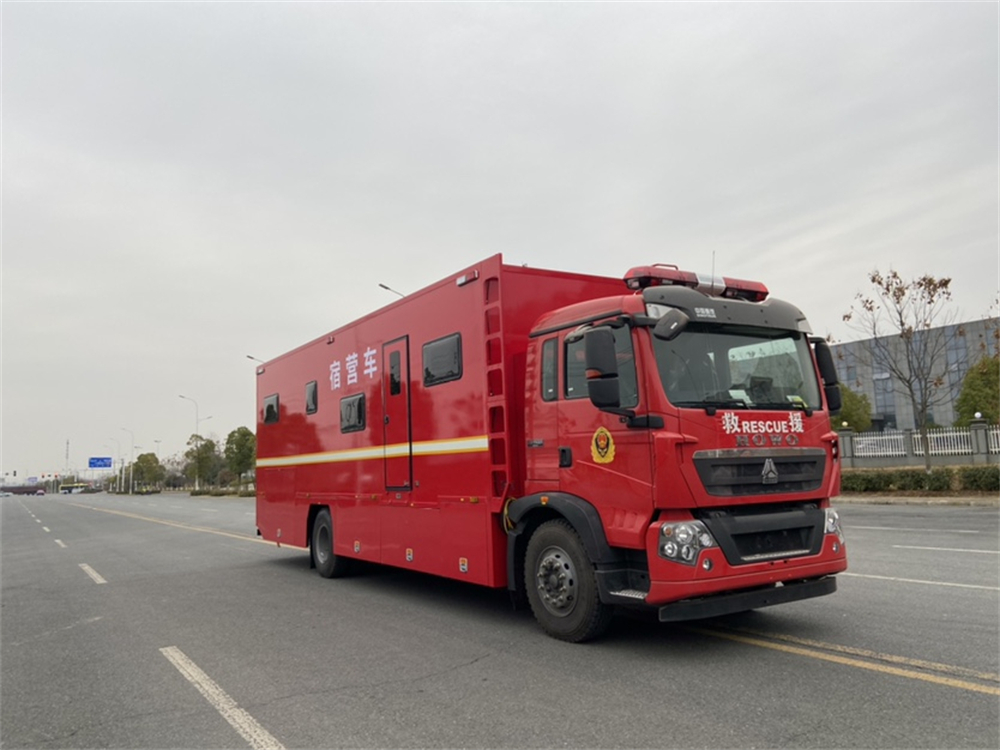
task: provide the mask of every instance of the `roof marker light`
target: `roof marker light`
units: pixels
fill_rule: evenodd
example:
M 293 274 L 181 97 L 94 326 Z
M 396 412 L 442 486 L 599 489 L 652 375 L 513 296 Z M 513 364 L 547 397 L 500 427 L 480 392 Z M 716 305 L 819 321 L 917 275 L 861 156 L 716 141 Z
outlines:
M 624 280 L 629 289 L 640 290 L 652 286 L 664 286 L 679 285 L 694 289 L 708 296 L 738 299 L 753 302 L 762 302 L 768 297 L 768 291 L 765 285 L 760 282 L 724 277 L 708 276 L 680 270 L 676 265 L 656 264 L 650 266 L 634 267 L 626 273 Z

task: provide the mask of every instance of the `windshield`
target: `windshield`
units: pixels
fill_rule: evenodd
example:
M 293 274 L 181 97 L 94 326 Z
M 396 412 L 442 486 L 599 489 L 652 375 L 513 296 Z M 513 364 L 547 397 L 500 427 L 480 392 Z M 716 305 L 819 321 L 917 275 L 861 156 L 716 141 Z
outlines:
M 820 409 L 822 404 L 809 346 L 805 335 L 800 332 L 740 326 L 717 326 L 692 323 L 671 342 L 653 338 L 658 370 L 667 397 L 675 406 L 703 408 L 707 406 L 756 409 Z

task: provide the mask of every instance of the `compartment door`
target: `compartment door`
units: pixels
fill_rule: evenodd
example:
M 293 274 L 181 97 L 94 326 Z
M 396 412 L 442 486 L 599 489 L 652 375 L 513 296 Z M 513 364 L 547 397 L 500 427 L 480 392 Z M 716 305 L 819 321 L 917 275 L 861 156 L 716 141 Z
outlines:
M 384 448 L 385 484 L 386 490 L 410 490 L 412 482 L 412 450 L 408 337 L 404 337 L 383 345 L 383 362 L 388 364 L 383 368 L 383 401 L 385 405 L 383 430 Z

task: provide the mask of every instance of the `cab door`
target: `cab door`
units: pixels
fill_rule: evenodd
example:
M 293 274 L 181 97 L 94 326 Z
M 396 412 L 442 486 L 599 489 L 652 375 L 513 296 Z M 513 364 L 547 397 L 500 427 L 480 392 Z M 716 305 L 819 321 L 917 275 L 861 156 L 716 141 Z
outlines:
M 385 489 L 395 491 L 410 490 L 412 485 L 412 448 L 408 336 L 383 344 L 383 362 L 388 363 L 383 372 L 384 416 L 383 433 L 385 477 Z
M 644 536 L 652 511 L 652 435 L 648 428 L 630 428 L 624 417 L 597 409 L 589 399 L 586 378 L 584 338 L 576 337 L 563 343 L 562 391 L 559 402 L 560 490 L 587 500 L 597 509 L 602 519 L 608 541 L 615 546 L 644 547 Z M 641 362 L 637 361 L 630 328 L 622 325 L 614 330 L 622 407 L 642 413 L 648 410 L 648 396 L 640 386 L 643 382 Z

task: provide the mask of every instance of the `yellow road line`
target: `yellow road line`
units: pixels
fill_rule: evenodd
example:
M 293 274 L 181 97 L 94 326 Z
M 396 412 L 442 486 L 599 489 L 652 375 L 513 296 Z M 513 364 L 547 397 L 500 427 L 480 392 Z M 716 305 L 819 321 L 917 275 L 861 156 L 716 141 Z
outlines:
M 785 641 L 816 648 L 863 657 L 868 659 L 905 665 L 915 668 L 936 671 L 954 675 L 987 681 L 1000 682 L 1000 675 L 995 673 L 983 672 L 956 666 L 881 653 L 869 650 L 827 643 L 784 634 L 772 633 L 746 628 L 734 628 L 736 631 L 771 639 Z
M 1000 687 L 993 687 L 948 677 L 924 673 L 832 654 L 760 639 L 733 633 L 700 628 L 687 628 L 692 632 L 792 654 L 901 677 L 929 682 L 954 688 L 1000 696 Z

